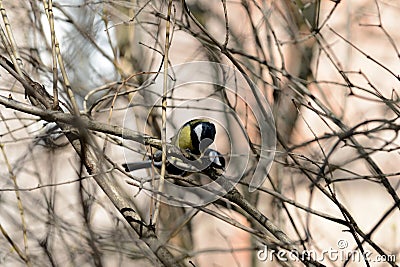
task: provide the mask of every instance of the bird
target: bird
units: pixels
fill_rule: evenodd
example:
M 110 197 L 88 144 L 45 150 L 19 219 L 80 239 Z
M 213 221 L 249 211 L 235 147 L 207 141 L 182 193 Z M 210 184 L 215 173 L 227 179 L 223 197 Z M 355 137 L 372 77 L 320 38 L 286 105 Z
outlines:
M 194 173 L 203 173 L 208 174 L 212 173 L 219 176 L 225 171 L 225 166 L 226 162 L 222 154 L 217 151 L 213 149 L 208 149 L 203 153 L 202 157 L 194 160 L 191 160 L 187 158 L 180 153 L 171 152 L 167 153 L 166 170 L 167 175 L 175 175 L 184 177 Z M 162 150 L 157 150 L 154 154 L 151 159 L 139 162 L 126 163 L 122 164 L 125 171 L 129 172 L 154 166 L 158 172 L 161 170 L 162 162 Z
M 210 121 L 206 119 L 194 119 L 184 123 L 175 135 L 171 139 L 172 146 L 169 146 L 167 153 L 166 170 L 167 174 L 174 175 L 186 176 L 196 172 L 200 172 L 210 166 L 220 170 L 224 168 L 225 161 L 222 155 L 218 152 L 212 149 L 206 149 L 215 141 L 216 131 L 215 125 Z M 162 150 L 158 150 L 149 158 L 151 159 L 139 162 L 125 163 L 122 165 L 127 172 L 145 168 L 149 168 L 153 165 L 156 169 L 160 170 L 162 165 Z
M 214 124 L 210 121 L 206 119 L 194 119 L 185 123 L 178 131 L 176 135 L 171 138 L 171 143 L 180 149 L 184 153 L 187 158 L 199 158 L 206 149 L 214 142 L 216 134 L 216 129 Z

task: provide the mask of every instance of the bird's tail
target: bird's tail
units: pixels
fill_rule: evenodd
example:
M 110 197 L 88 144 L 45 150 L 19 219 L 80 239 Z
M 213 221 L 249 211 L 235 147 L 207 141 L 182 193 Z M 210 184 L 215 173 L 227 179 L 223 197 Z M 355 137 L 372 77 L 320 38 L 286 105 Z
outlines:
M 137 170 L 146 168 L 150 168 L 152 165 L 152 161 L 150 160 L 146 161 L 138 162 L 126 163 L 122 164 L 122 167 L 124 167 L 125 171 L 129 172 Z

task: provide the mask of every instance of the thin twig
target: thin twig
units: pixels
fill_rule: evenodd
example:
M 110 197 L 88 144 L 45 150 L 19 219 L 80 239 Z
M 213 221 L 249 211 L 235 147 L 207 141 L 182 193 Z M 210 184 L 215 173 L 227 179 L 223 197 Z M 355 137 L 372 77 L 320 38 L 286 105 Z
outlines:
M 164 183 L 165 179 L 166 172 L 167 150 L 166 132 L 167 114 L 167 104 L 168 82 L 168 62 L 169 62 L 168 58 L 170 43 L 170 25 L 172 5 L 172 0 L 169 0 L 167 13 L 166 28 L 165 44 L 164 59 L 163 87 L 162 106 L 162 129 L 161 133 L 162 155 L 162 163 L 160 175 L 160 180 L 158 186 L 158 192 L 163 192 Z M 156 200 L 155 206 L 154 215 L 152 219 L 154 225 L 157 225 L 158 216 L 161 202 L 160 195 L 157 195 Z
M 13 172 L 12 167 L 6 154 L 5 149 L 3 144 L 0 144 L 0 148 L 11 179 L 12 179 L 14 185 L 15 193 L 17 201 L 18 209 L 20 214 L 24 244 L 24 257 L 22 257 L 22 258 L 28 266 L 31 266 L 30 257 L 29 259 L 28 252 L 28 244 L 27 229 L 26 220 L 25 222 L 24 208 L 20 195 L 19 188 L 15 174 Z M 3 230 L 2 228 L 3 236 L 4 234 Z M 15 248 L 14 244 L 13 247 Z

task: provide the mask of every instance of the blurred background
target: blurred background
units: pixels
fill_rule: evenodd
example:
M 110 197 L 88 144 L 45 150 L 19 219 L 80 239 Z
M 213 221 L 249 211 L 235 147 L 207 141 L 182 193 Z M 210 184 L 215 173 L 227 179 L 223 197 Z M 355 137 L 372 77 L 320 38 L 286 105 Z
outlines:
M 384 0 L 314 1 L 225 1 L 79 1 L 0 1 L 1 21 L 1 55 L 17 65 L 34 81 L 42 85 L 48 94 L 59 99 L 59 109 L 66 113 L 80 114 L 91 121 L 118 126 L 160 139 L 162 130 L 163 65 L 169 66 L 168 81 L 166 131 L 167 141 L 183 123 L 193 118 L 204 117 L 211 119 L 217 125 L 217 137 L 213 145 L 230 163 L 225 176 L 241 179 L 236 187 L 248 202 L 286 233 L 298 248 L 315 252 L 315 259 L 326 266 L 396 266 L 400 261 L 400 228 L 399 82 L 400 62 L 398 21 L 400 2 Z M 1 63 L 0 149 L 0 231 L 0 266 L 158 266 L 150 252 L 143 248 L 143 240 L 116 208 L 115 201 L 99 185 L 98 174 L 116 185 L 146 226 L 158 211 L 155 234 L 160 242 L 182 266 L 304 266 L 297 260 L 282 260 L 275 255 L 264 261 L 258 257 L 260 250 L 284 250 L 286 246 L 269 234 L 244 210 L 225 198 L 202 205 L 175 206 L 162 203 L 157 211 L 154 196 L 155 190 L 142 189 L 143 180 L 150 183 L 158 174 L 151 170 L 136 171 L 129 175 L 119 167 L 126 161 L 143 161 L 152 150 L 149 146 L 102 129 L 87 128 L 80 140 L 99 155 L 97 173 L 90 172 L 67 136 L 72 129 L 39 117 L 34 113 L 4 106 L 7 99 L 53 112 L 49 107 L 35 105 L 17 77 L 25 77 L 20 73 L 14 74 Z M 260 160 L 264 171 L 264 184 L 251 194 L 247 186 Z M 261 110 L 267 111 L 268 128 L 263 128 L 256 115 Z M 369 259 L 345 257 L 347 253 L 370 253 Z M 261 93 L 256 95 L 240 72 L 248 76 Z M 207 177 L 195 174 L 192 178 L 207 184 Z M 324 251 L 338 251 L 338 257 L 327 257 Z M 226 66 L 225 72 L 212 67 L 218 63 Z M 202 61 L 201 65 L 182 65 L 196 61 Z M 274 161 L 262 161 L 264 156 Z M 202 81 L 203 74 L 210 82 Z

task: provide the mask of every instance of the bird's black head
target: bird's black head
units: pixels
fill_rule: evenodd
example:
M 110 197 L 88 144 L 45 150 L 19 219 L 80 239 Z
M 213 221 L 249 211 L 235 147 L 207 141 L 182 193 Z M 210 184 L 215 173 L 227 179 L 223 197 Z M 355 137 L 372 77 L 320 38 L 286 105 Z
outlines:
M 201 154 L 201 152 L 208 148 L 214 141 L 216 134 L 216 130 L 215 126 L 212 122 L 205 120 L 195 120 L 191 125 L 191 137 L 193 144 L 193 148 L 194 148 L 192 152 L 194 154 Z

